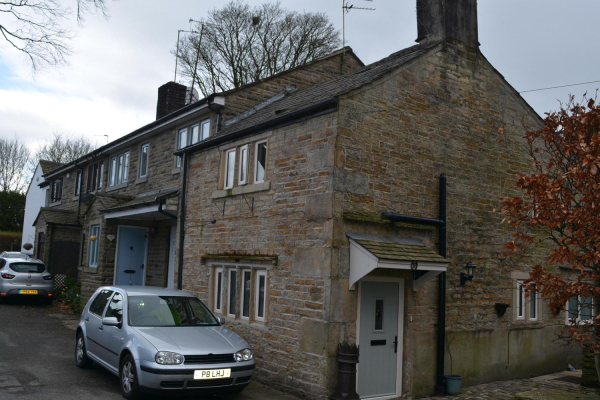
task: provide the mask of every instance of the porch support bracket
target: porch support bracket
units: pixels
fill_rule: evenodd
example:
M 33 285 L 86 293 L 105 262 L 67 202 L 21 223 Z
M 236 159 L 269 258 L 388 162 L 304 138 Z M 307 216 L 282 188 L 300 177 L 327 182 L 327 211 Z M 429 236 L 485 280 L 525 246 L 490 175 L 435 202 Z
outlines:
M 443 272 L 444 271 L 428 271 L 428 272 L 419 278 L 413 281 L 413 292 L 417 292 L 420 288 Z

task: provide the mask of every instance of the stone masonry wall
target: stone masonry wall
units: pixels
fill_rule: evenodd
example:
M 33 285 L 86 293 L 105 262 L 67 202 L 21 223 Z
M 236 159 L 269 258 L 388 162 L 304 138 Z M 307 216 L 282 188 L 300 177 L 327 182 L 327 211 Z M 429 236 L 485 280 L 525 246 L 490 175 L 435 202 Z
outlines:
M 534 263 L 543 261 L 544 247 L 531 249 L 531 256 L 506 259 L 503 244 L 511 238 L 511 227 L 501 223 L 501 197 L 515 195 L 516 173 L 530 169 L 523 147 L 524 125 L 537 126 L 541 122 L 479 53 L 457 45 L 450 45 L 444 49 L 437 47 L 427 55 L 415 60 L 369 86 L 341 98 L 335 172 L 335 220 L 333 246 L 340 254 L 339 281 L 347 288 L 348 269 L 346 232 L 354 231 L 420 238 L 430 248 L 437 251 L 437 230 L 424 227 L 390 223 L 380 218 L 382 211 L 438 218 L 439 175 L 446 172 L 448 183 L 448 220 L 447 249 L 448 257 L 446 325 L 449 338 L 456 337 L 450 348 L 454 357 L 453 373 L 463 374 L 465 385 L 494 380 L 529 376 L 563 369 L 568 359 L 578 358 L 551 342 L 564 323 L 564 315 L 554 316 L 542 300 L 539 321 L 517 321 L 513 318 L 515 281 L 511 275 L 514 271 L 526 273 Z M 403 385 L 405 391 L 415 395 L 432 393 L 434 389 L 437 313 L 437 278 L 417 292 L 406 289 Z M 468 260 L 477 264 L 474 280 L 461 287 L 459 276 Z M 345 300 L 344 309 L 356 310 L 356 295 L 342 292 L 335 297 Z M 493 305 L 498 302 L 511 304 L 509 311 L 502 317 L 497 316 Z M 348 329 L 347 340 L 355 340 L 353 329 Z M 446 351 L 446 372 L 450 373 L 449 355 Z M 506 131 L 504 137 L 498 133 L 501 126 Z
M 235 266 L 267 269 L 266 322 L 242 319 L 238 312 L 235 317 L 227 317 L 227 326 L 247 340 L 256 355 L 257 369 L 255 376 L 260 380 L 293 393 L 319 398 L 325 394 L 326 386 L 328 343 L 328 325 L 324 316 L 329 302 L 329 268 L 333 256 L 330 249 L 332 207 L 331 174 L 336 127 L 334 113 L 244 139 L 195 154 L 190 158 L 184 258 L 183 288 L 195 293 L 214 310 L 214 266 Z M 242 188 L 237 184 L 232 190 L 222 191 L 222 159 L 224 150 L 250 143 L 250 160 L 254 160 L 254 142 L 268 139 L 266 183 L 254 184 L 252 180 Z M 228 295 L 225 291 L 223 308 L 227 310 Z M 254 177 L 253 161 L 248 176 Z M 236 190 L 244 190 L 244 194 L 233 195 Z

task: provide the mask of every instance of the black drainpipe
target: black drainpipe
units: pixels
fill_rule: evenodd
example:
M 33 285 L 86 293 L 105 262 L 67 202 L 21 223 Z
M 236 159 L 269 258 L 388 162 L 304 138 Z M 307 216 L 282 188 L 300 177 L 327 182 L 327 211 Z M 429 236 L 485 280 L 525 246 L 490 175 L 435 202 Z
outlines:
M 439 254 L 446 259 L 446 176 L 443 172 L 439 178 L 439 219 L 405 215 L 388 212 L 383 212 L 382 217 L 391 221 L 432 226 L 438 227 L 438 244 Z M 437 346 L 436 390 L 437 394 L 444 394 L 444 368 L 445 346 L 445 318 L 446 276 L 446 272 L 439 274 L 438 297 L 438 323 Z
M 183 250 L 184 242 L 185 226 L 186 204 L 186 192 L 187 170 L 187 153 L 184 152 L 182 155 L 181 172 L 182 170 L 182 180 L 180 196 L 180 210 L 179 233 L 179 243 L 178 250 L 179 248 L 178 259 L 178 289 L 182 289 L 183 271 Z
M 164 215 L 172 219 L 173 219 L 177 220 L 177 216 L 174 215 L 162 209 L 162 207 L 165 203 L 166 201 L 165 199 L 161 197 L 157 197 L 158 203 L 158 210 L 157 210 L 159 213 Z

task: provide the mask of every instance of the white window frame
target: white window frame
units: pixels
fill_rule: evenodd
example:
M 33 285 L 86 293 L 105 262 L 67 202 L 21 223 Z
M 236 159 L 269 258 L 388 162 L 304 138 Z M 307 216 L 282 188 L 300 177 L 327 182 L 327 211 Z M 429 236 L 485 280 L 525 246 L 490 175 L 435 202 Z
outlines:
M 254 291 L 255 289 L 254 310 L 255 310 L 254 317 L 256 321 L 264 322 L 266 317 L 267 311 L 267 270 L 256 270 L 255 277 L 255 284 Z M 264 290 L 263 295 L 264 293 L 263 304 L 263 317 L 259 316 L 259 307 L 260 285 L 260 277 L 264 277 Z
M 581 296 L 577 295 L 578 302 L 577 306 L 578 308 L 577 312 L 576 325 L 589 324 L 593 323 L 596 313 L 596 308 L 594 303 L 594 299 L 592 296 L 592 314 L 590 319 L 586 320 L 581 320 Z M 569 316 L 569 300 L 567 300 L 565 307 L 565 325 L 569 326 L 572 325 L 572 320 Z
M 238 184 L 243 185 L 248 183 L 248 164 L 249 146 L 245 145 L 240 147 L 240 151 L 239 170 L 238 172 L 239 176 Z M 244 157 L 244 152 L 245 154 L 245 160 Z M 242 177 L 242 172 L 243 174 L 243 180 Z
M 526 309 L 525 304 L 525 291 L 524 284 L 522 280 L 518 280 L 517 283 L 517 320 L 525 320 Z
M 206 139 L 210 136 L 210 118 L 209 118 L 200 122 L 200 141 L 202 141 Z M 207 126 L 206 131 L 205 128 L 204 130 L 205 126 Z M 206 132 L 206 137 L 205 135 Z
M 230 313 L 231 309 L 231 292 L 232 288 L 231 283 L 232 282 L 231 277 L 232 273 L 236 273 L 236 281 L 233 289 L 237 297 L 238 276 L 239 278 L 238 270 L 234 267 L 230 267 L 232 268 L 228 268 L 228 279 L 227 283 L 228 287 L 227 298 L 227 316 L 229 316 L 235 318 L 237 313 L 237 303 L 235 300 L 233 303 L 236 308 L 235 313 L 232 314 Z
M 219 267 L 215 269 L 214 282 L 214 305 L 213 307 L 214 311 L 223 314 L 223 296 L 224 278 L 223 267 Z M 219 286 L 219 274 L 221 279 Z
M 177 130 L 176 143 L 176 150 L 179 150 L 187 146 L 189 142 L 189 131 L 188 127 L 184 127 Z M 176 167 L 179 168 L 181 167 L 182 156 L 176 156 Z M 185 145 L 181 147 L 181 138 L 183 134 L 182 132 L 185 132 Z
M 200 125 L 199 123 L 195 123 L 191 125 L 190 125 L 188 129 L 188 145 L 194 144 L 199 142 L 201 133 L 200 132 Z M 194 139 L 194 134 L 193 132 L 194 128 L 197 128 L 197 137 L 195 141 Z
M 145 143 L 140 146 L 139 175 L 138 173 L 139 178 L 144 178 L 148 176 L 149 160 L 149 143 Z M 144 157 L 144 148 L 147 148 L 145 157 L 146 165 L 146 170 L 144 174 L 142 174 L 142 164 Z
M 126 151 L 115 155 L 110 158 L 110 164 L 111 170 L 109 175 L 110 177 L 109 186 L 116 186 L 127 183 L 128 179 L 130 155 L 130 151 Z
M 90 225 L 89 245 L 88 264 L 89 268 L 98 268 L 98 256 L 99 252 L 100 232 L 101 228 L 100 224 Z M 90 240 L 92 236 L 96 236 L 96 240 L 94 241 Z M 94 255 L 95 262 L 92 264 L 92 255 Z M 95 235 L 93 233 L 95 228 L 97 228 L 97 234 Z
M 83 170 L 78 170 L 76 174 L 75 191 L 75 196 L 78 196 L 81 192 L 82 178 L 83 174 Z
M 235 164 L 237 153 L 237 149 L 233 148 L 225 151 L 225 160 L 224 175 L 224 179 L 223 183 L 224 185 L 224 189 L 229 189 L 233 188 L 235 180 Z M 233 152 L 233 165 L 230 171 L 229 157 Z M 231 182 L 228 182 L 228 179 L 231 172 Z
M 254 165 L 254 183 L 261 183 L 265 181 L 267 175 L 266 172 L 267 168 L 268 150 L 268 142 L 267 140 L 264 140 L 256 142 L 255 146 Z M 265 161 L 264 172 L 262 180 L 258 180 L 258 146 L 263 143 L 266 145 L 265 148 Z
M 248 268 L 243 268 L 245 269 L 240 269 L 242 279 L 240 282 L 240 289 L 241 287 L 240 294 L 240 318 L 245 320 L 249 320 L 252 313 L 251 311 L 252 299 L 252 269 Z M 249 310 L 248 311 L 248 316 L 244 316 L 244 311 L 245 301 L 244 303 L 245 285 L 246 282 L 245 277 L 246 272 L 250 273 L 250 281 L 249 285 L 250 291 L 249 300 L 250 304 L 248 306 Z

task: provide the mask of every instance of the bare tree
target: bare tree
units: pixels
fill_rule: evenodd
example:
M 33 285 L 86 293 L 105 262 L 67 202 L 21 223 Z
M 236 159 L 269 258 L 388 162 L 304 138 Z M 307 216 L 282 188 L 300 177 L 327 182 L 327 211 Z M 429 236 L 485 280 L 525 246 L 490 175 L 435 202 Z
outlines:
M 83 137 L 68 137 L 61 133 L 54 132 L 53 137 L 45 142 L 37 151 L 32 160 L 32 167 L 34 170 L 40 160 L 44 160 L 62 163 L 67 163 L 75 160 L 87 154 L 96 148 L 96 145 Z
M 30 151 L 15 135 L 15 139 L 10 139 L 0 138 L 0 191 L 5 192 L 12 191 L 21 193 L 25 190 L 26 182 L 27 166 L 30 160 Z
M 260 6 L 252 7 L 240 0 L 233 0 L 222 8 L 210 11 L 205 19 L 195 25 L 194 30 L 199 33 L 189 35 L 180 41 L 179 52 L 174 50 L 178 59 L 178 70 L 187 80 L 195 79 L 204 95 L 240 87 L 288 69 L 293 68 L 330 53 L 340 45 L 339 33 L 324 13 L 294 12 L 283 9 L 279 3 L 267 3 Z
M 69 42 L 73 37 L 72 33 L 61 26 L 62 22 L 70 17 L 73 13 L 70 8 L 62 6 L 60 0 L 0 0 L 0 34 L 13 48 L 25 54 L 29 59 L 34 72 L 43 67 L 64 64 L 67 56 L 71 54 Z M 76 16 L 78 23 L 82 25 L 85 15 L 97 11 L 108 17 L 106 4 L 106 0 L 76 0 Z

